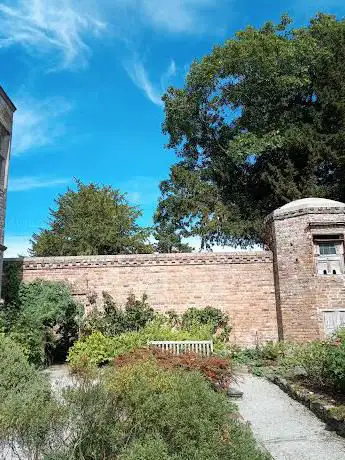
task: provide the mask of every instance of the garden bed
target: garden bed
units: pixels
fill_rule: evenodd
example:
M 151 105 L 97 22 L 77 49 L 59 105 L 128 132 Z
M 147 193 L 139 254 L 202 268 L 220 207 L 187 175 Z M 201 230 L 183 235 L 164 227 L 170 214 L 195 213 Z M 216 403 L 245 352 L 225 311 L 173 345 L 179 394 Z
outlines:
M 277 385 L 287 394 L 304 405 L 309 409 L 320 419 L 325 422 L 330 430 L 336 431 L 338 435 L 345 437 L 345 405 L 340 404 L 329 395 L 313 391 L 302 384 L 302 382 L 292 382 L 278 375 L 271 374 L 266 377 L 273 383 Z

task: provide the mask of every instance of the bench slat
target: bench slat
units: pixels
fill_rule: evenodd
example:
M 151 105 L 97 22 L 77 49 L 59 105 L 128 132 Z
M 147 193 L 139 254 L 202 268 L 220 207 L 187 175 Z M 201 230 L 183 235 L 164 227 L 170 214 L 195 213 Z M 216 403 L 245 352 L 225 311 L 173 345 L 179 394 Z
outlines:
M 175 354 L 179 354 L 185 352 L 192 352 L 204 355 L 211 355 L 213 352 L 213 340 L 206 340 L 196 341 L 188 340 L 186 341 L 149 341 L 147 345 L 157 347 L 165 351 L 170 351 Z

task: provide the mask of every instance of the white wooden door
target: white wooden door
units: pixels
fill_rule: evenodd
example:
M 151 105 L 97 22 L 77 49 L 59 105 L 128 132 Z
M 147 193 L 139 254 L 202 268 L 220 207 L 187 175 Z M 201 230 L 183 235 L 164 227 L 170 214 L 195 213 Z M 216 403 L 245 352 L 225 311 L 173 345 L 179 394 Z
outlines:
M 336 332 L 340 327 L 345 327 L 345 310 L 328 310 L 323 312 L 324 331 L 326 336 L 330 336 Z

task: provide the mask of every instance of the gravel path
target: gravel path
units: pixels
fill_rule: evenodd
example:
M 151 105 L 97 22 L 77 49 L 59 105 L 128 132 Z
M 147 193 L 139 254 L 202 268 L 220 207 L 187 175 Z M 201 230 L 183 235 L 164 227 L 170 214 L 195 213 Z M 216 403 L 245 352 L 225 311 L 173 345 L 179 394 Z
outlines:
M 326 431 L 324 423 L 305 407 L 292 399 L 275 385 L 265 379 L 245 374 L 238 377 L 238 386 L 244 393 L 243 398 L 238 401 L 239 409 L 243 418 L 250 423 L 255 437 L 271 454 L 275 460 L 345 460 L 345 438 L 341 438 L 333 432 Z

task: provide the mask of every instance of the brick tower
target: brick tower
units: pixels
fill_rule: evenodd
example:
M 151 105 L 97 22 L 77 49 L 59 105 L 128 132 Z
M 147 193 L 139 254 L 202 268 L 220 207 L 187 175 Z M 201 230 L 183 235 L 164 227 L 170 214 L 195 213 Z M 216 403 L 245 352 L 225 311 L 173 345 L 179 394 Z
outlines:
M 273 253 L 276 302 L 279 338 L 283 340 L 301 342 L 325 337 L 331 334 L 340 326 L 345 323 L 345 283 L 344 260 L 345 216 L 345 203 L 319 198 L 306 198 L 289 203 L 276 210 L 266 219 L 269 227 L 270 243 Z

